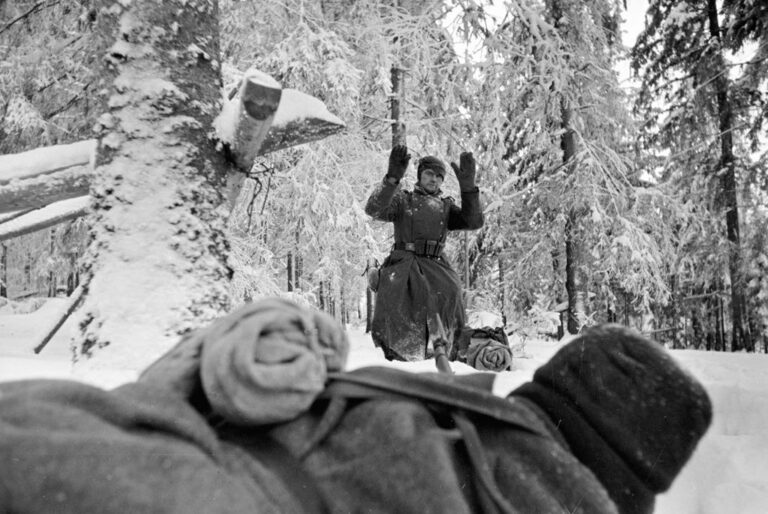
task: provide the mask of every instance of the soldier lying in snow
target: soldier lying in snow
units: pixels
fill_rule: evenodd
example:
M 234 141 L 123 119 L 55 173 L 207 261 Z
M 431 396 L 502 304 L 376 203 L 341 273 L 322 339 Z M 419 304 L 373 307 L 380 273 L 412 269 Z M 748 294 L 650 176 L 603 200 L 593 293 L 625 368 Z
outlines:
M 386 512 L 519 512 L 650 513 L 655 495 L 669 487 L 711 422 L 711 404 L 701 385 L 677 366 L 663 348 L 619 326 L 596 327 L 568 344 L 535 373 L 534 379 L 503 399 L 486 393 L 494 374 L 459 376 L 408 373 L 376 367 L 342 374 L 348 344 L 340 327 L 321 313 L 311 313 L 282 300 L 268 300 L 245 307 L 185 339 L 143 373 L 138 381 L 108 392 L 76 382 L 39 380 L 0 384 L 0 512 L 114 513 L 135 512 L 221 513 Z

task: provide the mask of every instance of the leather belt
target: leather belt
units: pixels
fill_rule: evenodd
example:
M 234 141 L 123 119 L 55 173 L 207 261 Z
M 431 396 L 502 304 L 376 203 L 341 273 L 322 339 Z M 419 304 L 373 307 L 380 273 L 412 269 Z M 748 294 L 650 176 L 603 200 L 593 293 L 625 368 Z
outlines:
M 442 253 L 444 246 L 444 244 L 436 240 L 417 240 L 413 242 L 399 242 L 394 244 L 393 249 L 396 250 L 402 250 L 409 251 L 421 256 L 434 257 L 439 257 Z

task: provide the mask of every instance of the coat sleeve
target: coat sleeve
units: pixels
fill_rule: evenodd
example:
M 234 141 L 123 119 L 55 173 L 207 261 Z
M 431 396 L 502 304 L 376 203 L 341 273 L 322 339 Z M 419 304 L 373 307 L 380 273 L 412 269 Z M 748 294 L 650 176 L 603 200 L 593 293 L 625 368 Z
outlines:
M 484 223 L 484 219 L 479 197 L 479 190 L 476 186 L 473 191 L 465 192 L 461 192 L 461 206 L 460 208 L 455 205 L 450 206 L 447 226 L 448 230 L 472 230 L 481 228 Z
M 386 179 L 376 185 L 368 199 L 365 208 L 365 213 L 377 220 L 384 221 L 394 221 L 400 214 L 400 210 L 402 194 L 400 184 L 394 185 L 390 184 Z

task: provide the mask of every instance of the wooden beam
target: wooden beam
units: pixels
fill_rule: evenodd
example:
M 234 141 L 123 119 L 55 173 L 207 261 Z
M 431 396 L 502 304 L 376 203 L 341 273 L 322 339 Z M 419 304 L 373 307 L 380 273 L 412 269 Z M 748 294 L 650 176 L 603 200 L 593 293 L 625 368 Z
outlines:
M 77 166 L 88 166 L 92 169 L 95 161 L 96 139 L 90 139 L 70 144 L 65 144 L 39 148 L 25 152 L 14 154 L 0 155 L 0 186 L 6 186 L 17 180 L 28 179 L 40 176 L 59 172 Z
M 282 90 L 280 84 L 268 75 L 256 70 L 252 69 L 245 73 L 235 96 L 225 103 L 221 113 L 214 123 L 219 139 L 228 145 L 238 168 L 246 173 L 250 170 L 271 125 L 281 100 Z
M 71 294 L 56 316 L 51 320 L 46 328 L 40 341 L 34 346 L 33 350 L 35 354 L 39 354 L 46 346 L 68 318 L 69 318 L 83 298 L 84 293 L 84 289 L 81 284 Z
M 16 154 L 0 155 L 0 222 L 5 221 L 10 217 L 15 216 L 14 211 L 24 211 L 40 208 L 52 203 L 82 196 L 88 194 L 90 179 L 93 170 L 97 143 L 95 138 L 74 143 L 44 147 Z
M 237 92 L 225 105 L 216 121 L 215 126 L 219 139 L 229 147 L 238 168 L 243 171 L 250 171 L 256 157 L 274 151 L 318 140 L 339 132 L 345 128 L 344 122 L 330 112 L 321 100 L 293 89 L 282 89 L 278 82 L 267 75 L 256 70 L 251 70 L 245 75 Z
M 6 240 L 50 227 L 68 220 L 85 215 L 89 208 L 91 199 L 88 195 L 61 201 L 26 213 L 0 224 L 0 241 Z
M 91 176 L 93 171 L 90 164 L 72 166 L 64 169 L 60 168 L 54 172 L 39 172 L 26 178 L 9 181 L 4 185 L 0 185 L 0 214 L 40 208 L 55 202 L 87 195 L 89 191 Z

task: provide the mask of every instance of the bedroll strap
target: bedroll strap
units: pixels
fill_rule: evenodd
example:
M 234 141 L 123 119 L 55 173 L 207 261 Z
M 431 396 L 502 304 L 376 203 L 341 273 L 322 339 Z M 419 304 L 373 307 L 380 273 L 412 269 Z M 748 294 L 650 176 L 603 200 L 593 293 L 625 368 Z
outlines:
M 388 394 L 393 394 L 446 407 L 484 416 L 506 423 L 531 434 L 548 437 L 545 433 L 537 430 L 521 419 L 511 404 L 515 399 L 506 399 L 493 395 L 491 391 L 495 375 L 491 373 L 478 373 L 470 375 L 454 375 L 431 373 L 416 374 L 388 367 L 367 367 L 347 372 L 329 373 L 329 379 L 325 391 L 321 393 L 320 398 L 346 397 L 352 399 L 369 399 Z
M 329 383 L 320 398 L 330 399 L 330 403 L 310 446 L 317 444 L 333 429 L 341 418 L 339 410 L 345 408 L 348 400 L 383 399 L 405 398 L 424 402 L 441 412 L 447 413 L 461 433 L 468 459 L 474 471 L 473 475 L 475 487 L 482 512 L 488 514 L 511 513 L 515 511 L 498 488 L 474 423 L 467 416 L 467 412 L 483 415 L 508 424 L 536 435 L 543 435 L 518 419 L 507 400 L 490 394 L 493 380 L 493 374 L 477 374 L 458 377 L 447 375 L 414 374 L 390 368 L 372 367 L 345 373 L 331 374 Z

